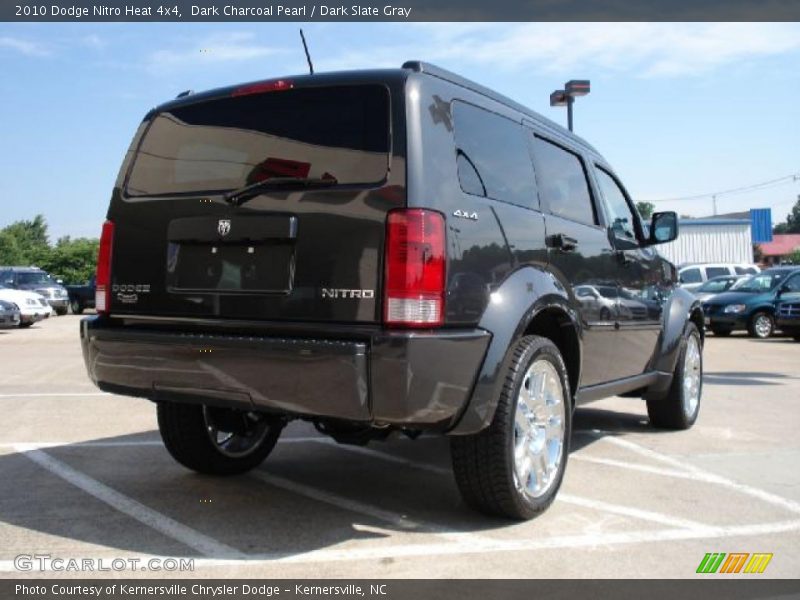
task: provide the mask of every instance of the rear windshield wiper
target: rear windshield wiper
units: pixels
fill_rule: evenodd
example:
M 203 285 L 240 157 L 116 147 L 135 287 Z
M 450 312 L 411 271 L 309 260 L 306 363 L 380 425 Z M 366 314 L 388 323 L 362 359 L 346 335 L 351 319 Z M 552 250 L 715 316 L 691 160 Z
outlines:
M 292 177 L 275 177 L 256 182 L 231 191 L 224 194 L 223 198 L 228 202 L 237 206 L 256 196 L 261 192 L 270 189 L 280 189 L 297 187 L 302 188 L 330 187 L 338 183 L 335 177 L 328 177 L 318 178 Z

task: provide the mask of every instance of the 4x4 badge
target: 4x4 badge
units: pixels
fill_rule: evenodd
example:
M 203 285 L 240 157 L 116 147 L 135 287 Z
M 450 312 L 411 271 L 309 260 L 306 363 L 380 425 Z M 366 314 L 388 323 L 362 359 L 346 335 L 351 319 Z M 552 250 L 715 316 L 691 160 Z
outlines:
M 226 219 L 222 219 L 218 221 L 218 226 L 217 230 L 220 236 L 226 236 L 230 232 L 231 228 L 231 221 Z
M 452 214 L 456 217 L 463 218 L 478 221 L 478 216 L 477 212 L 473 212 L 469 213 L 469 212 L 458 209 Z

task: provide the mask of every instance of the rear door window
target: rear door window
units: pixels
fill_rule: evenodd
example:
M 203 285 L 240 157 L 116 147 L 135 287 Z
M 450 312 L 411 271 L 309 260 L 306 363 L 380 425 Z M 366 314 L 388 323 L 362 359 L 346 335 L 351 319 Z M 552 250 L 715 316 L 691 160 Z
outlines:
M 699 268 L 691 268 L 683 271 L 679 274 L 679 278 L 681 283 L 698 283 L 703 281 Z
M 597 220 L 583 162 L 579 156 L 537 135 L 534 137 L 533 148 L 536 170 L 536 176 L 539 194 L 543 204 L 552 214 L 585 224 L 596 225 Z
M 486 197 L 527 207 L 538 208 L 535 191 L 533 167 L 523 128 L 521 124 L 500 115 L 457 100 L 453 105 L 457 165 L 459 182 L 463 191 L 469 194 Z
M 388 89 L 379 85 L 362 85 L 295 89 L 233 96 L 179 106 L 157 114 L 153 119 L 137 151 L 127 184 L 128 195 L 156 195 L 229 190 L 274 177 L 334 178 L 340 184 L 377 184 L 385 179 L 388 169 L 390 142 Z
M 730 270 L 726 267 L 706 267 L 706 271 L 707 279 L 711 279 L 715 277 L 721 276 L 730 275 Z

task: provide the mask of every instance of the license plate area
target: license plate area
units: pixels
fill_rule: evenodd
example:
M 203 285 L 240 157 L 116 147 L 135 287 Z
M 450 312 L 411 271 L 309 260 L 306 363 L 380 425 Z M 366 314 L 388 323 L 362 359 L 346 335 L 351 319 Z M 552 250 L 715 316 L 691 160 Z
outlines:
M 167 291 L 174 293 L 257 294 L 289 294 L 293 288 L 296 232 L 296 217 L 287 215 L 270 215 L 224 219 L 204 217 L 177 219 L 171 222 L 168 233 L 167 278 Z

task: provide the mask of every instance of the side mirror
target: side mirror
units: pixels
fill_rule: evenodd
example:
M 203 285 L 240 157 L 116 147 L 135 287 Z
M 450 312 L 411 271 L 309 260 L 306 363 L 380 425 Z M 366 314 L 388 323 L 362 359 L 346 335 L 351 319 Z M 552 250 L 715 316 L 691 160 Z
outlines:
M 648 245 L 654 245 L 666 243 L 675 240 L 678 235 L 678 218 L 675 212 L 670 211 L 668 212 L 658 212 L 653 214 L 649 228 Z

